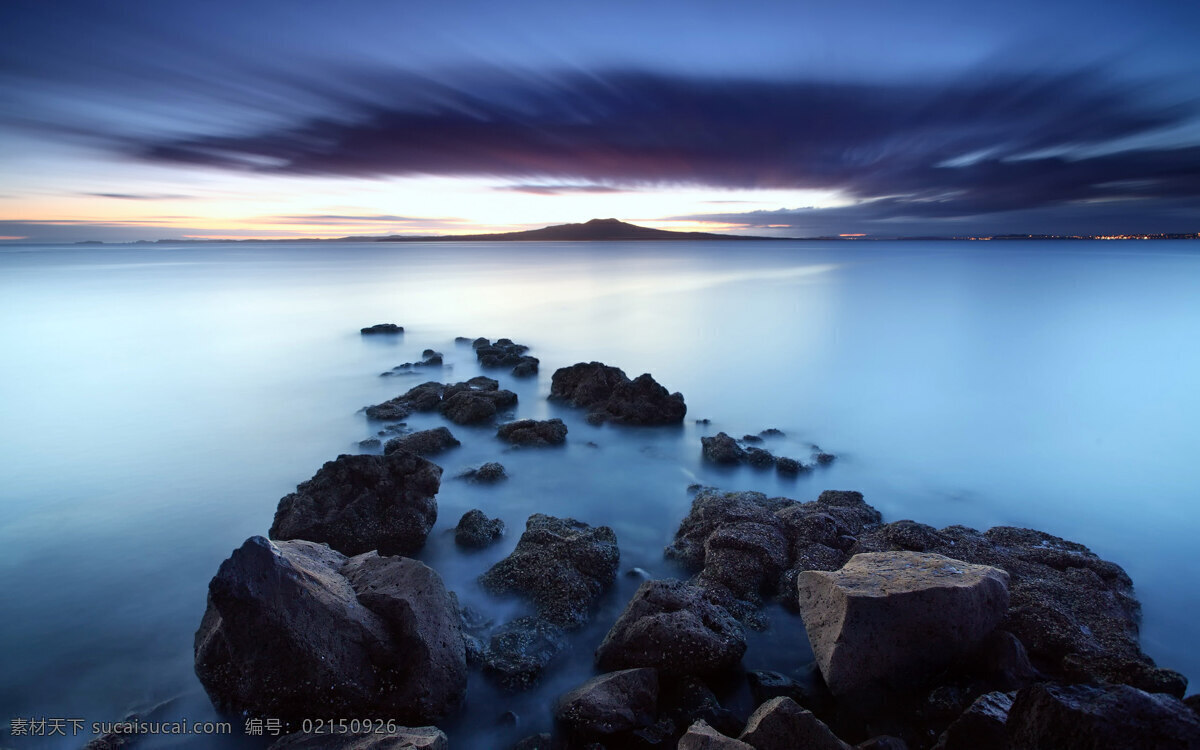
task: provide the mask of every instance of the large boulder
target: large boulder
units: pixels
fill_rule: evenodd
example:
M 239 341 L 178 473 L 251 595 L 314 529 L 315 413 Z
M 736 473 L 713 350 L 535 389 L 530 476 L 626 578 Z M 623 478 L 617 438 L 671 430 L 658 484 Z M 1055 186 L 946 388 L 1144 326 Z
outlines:
M 395 670 L 406 677 L 395 688 L 396 698 L 404 704 L 407 717 L 443 717 L 457 706 L 466 690 L 467 668 L 459 608 L 444 586 L 439 574 L 421 562 L 404 557 L 381 557 L 373 551 L 352 558 L 339 570 L 353 588 L 360 603 L 383 619 L 391 635 L 396 661 Z
M 703 589 L 685 582 L 669 580 L 650 580 L 641 585 L 596 651 L 596 664 L 603 670 L 653 667 L 665 675 L 689 675 L 721 672 L 737 665 L 746 649 L 745 635 L 741 625 Z
M 739 739 L 751 745 L 757 750 L 794 750 L 801 747 L 807 750 L 851 750 L 850 746 L 842 741 L 816 716 L 787 697 L 778 697 L 761 704 L 750 717 Z
M 316 733 L 299 732 L 285 736 L 270 745 L 268 750 L 448 750 L 449 744 L 445 734 L 435 726 L 387 728 L 386 724 L 378 731 L 351 733 L 339 733 L 335 731 Z
M 642 668 L 612 672 L 595 677 L 561 697 L 556 707 L 555 718 L 574 736 L 584 737 L 609 735 L 651 725 L 655 720 L 658 698 L 658 679 L 655 670 Z
M 798 603 L 818 667 L 831 691 L 838 696 L 881 688 L 903 688 L 923 681 L 975 648 L 1003 619 L 1008 605 L 1007 572 L 989 566 L 975 565 L 935 554 L 897 552 L 856 554 L 840 571 L 807 571 L 798 575 Z
M 499 425 L 496 435 L 502 440 L 519 445 L 530 445 L 539 446 L 560 445 L 564 443 L 568 429 L 561 419 L 554 418 L 547 420 L 541 420 L 525 419 Z
M 437 517 L 436 494 L 440 488 L 441 467 L 402 449 L 387 455 L 342 455 L 326 464 L 309 480 L 299 485 L 296 492 L 281 498 L 269 535 L 274 540 L 303 539 L 325 543 L 348 556 L 374 550 L 386 555 L 410 555 L 421 549 Z
M 486 547 L 498 540 L 504 534 L 505 524 L 501 519 L 489 519 L 480 509 L 471 509 L 464 514 L 455 528 L 455 541 L 457 545 L 468 548 L 477 549 Z
M 1039 683 L 1023 689 L 1017 694 L 1008 713 L 1007 730 L 1010 750 L 1091 750 L 1101 748 L 1120 748 L 1124 750 L 1200 750 L 1200 718 L 1176 697 L 1159 693 L 1148 693 L 1126 685 L 1062 685 Z
M 1138 630 L 1141 608 L 1135 597 L 1132 582 L 1120 566 L 1100 558 L 1082 545 L 1036 530 L 999 526 L 982 533 L 959 525 L 938 530 L 912 521 L 899 521 L 868 530 L 859 537 L 853 551 L 908 550 L 937 553 L 970 562 L 1002 568 L 1010 574 L 1010 606 L 1001 627 L 1022 641 L 1034 666 L 1043 673 L 1066 682 L 1108 682 L 1128 684 L 1150 692 L 1165 692 L 1182 698 L 1187 681 L 1175 671 L 1159 668 L 1141 651 Z
M 209 586 L 208 605 L 195 639 L 195 672 L 220 711 L 266 716 L 292 722 L 319 716 L 348 716 L 396 719 L 421 723 L 436 721 L 455 707 L 463 694 L 459 688 L 433 694 L 453 679 L 431 673 L 432 661 L 411 660 L 415 648 L 453 649 L 453 629 L 414 627 L 406 637 L 397 631 L 391 614 L 379 614 L 363 604 L 350 581 L 341 572 L 348 560 L 327 546 L 305 541 L 273 542 L 254 536 L 224 562 Z M 438 599 L 440 579 L 427 578 L 430 600 Z M 427 637 L 449 639 L 450 643 L 423 640 Z
M 479 580 L 486 590 L 499 594 L 518 594 L 533 604 L 539 617 L 558 626 L 569 628 L 579 627 L 589 619 L 591 610 L 601 594 L 615 582 L 620 553 L 614 532 L 607 526 L 594 527 L 571 518 L 558 518 L 542 514 L 533 514 L 527 521 L 526 529 L 513 552 L 482 575 Z
M 642 425 L 680 424 L 686 413 L 686 406 L 680 393 L 670 393 L 646 373 L 630 381 L 622 370 L 595 361 L 561 368 L 553 374 L 549 399 L 562 400 L 574 406 L 587 408 L 589 422 L 598 423 L 609 421 L 619 424 Z
M 433 455 L 462 444 L 446 427 L 439 427 L 433 429 L 418 431 L 388 440 L 384 447 L 384 454 L 390 454 L 403 450 L 419 455 Z

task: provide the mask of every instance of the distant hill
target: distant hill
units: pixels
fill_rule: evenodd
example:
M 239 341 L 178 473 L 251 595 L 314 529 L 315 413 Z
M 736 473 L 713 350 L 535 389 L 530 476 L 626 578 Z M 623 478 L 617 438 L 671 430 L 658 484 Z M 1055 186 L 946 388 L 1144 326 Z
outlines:
M 429 236 L 424 237 L 395 235 L 376 239 L 383 242 L 428 241 L 600 241 L 629 240 L 754 240 L 775 239 L 766 237 L 695 232 L 679 232 L 642 227 L 612 218 L 604 219 L 593 219 L 587 222 L 549 226 L 540 229 L 514 232 L 486 234 Z

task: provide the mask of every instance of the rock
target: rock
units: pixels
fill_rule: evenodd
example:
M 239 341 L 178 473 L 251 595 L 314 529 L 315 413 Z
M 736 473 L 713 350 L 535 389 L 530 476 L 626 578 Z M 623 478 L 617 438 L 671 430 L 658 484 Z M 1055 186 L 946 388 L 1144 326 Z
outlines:
M 504 522 L 499 519 L 488 519 L 481 510 L 474 509 L 467 512 L 462 516 L 455 529 L 455 541 L 459 546 L 478 549 L 488 546 L 499 539 L 503 535 L 505 528 Z
M 1181 698 L 1186 688 L 1186 680 L 1176 672 L 1159 668 L 1141 650 L 1138 635 L 1140 607 L 1134 596 L 1132 582 L 1118 565 L 1101 559 L 1083 546 L 1040 531 L 999 526 L 982 533 L 959 525 L 938 530 L 910 521 L 899 521 L 869 530 L 859 537 L 854 551 L 908 550 L 932 552 L 1004 569 L 1010 574 L 1010 606 L 1001 627 L 1016 636 L 1024 646 L 1034 667 L 1052 678 L 1070 682 L 1111 682 L 1128 684 L 1150 692 L 1166 692 Z
M 476 355 L 481 367 L 487 368 L 514 367 L 514 374 L 517 374 L 516 368 L 521 367 L 523 372 L 533 369 L 528 374 L 536 374 L 538 361 L 535 357 L 524 356 L 524 352 L 528 351 L 528 346 L 518 344 L 507 338 L 500 338 L 493 344 L 486 343 L 486 338 L 481 345 L 475 347 Z
M 567 432 L 567 428 L 561 419 L 555 418 L 542 421 L 530 419 L 520 420 L 500 425 L 497 434 L 500 439 L 519 445 L 535 445 L 539 446 L 560 445 L 564 443 Z
M 381 617 L 387 625 L 395 645 L 394 672 L 403 675 L 402 683 L 395 687 L 395 697 L 405 706 L 407 715 L 421 717 L 442 717 L 457 708 L 466 690 L 467 674 L 464 644 L 457 602 L 448 594 L 439 575 L 421 562 L 404 557 L 381 557 L 373 551 L 349 559 L 339 571 L 353 588 L 361 604 Z
M 548 733 L 542 733 L 524 738 L 512 747 L 511 750 L 553 750 L 554 746 L 552 740 L 552 736 Z
M 1194 694 L 1183 699 L 1184 703 L 1200 715 L 1200 694 Z
M 539 680 L 542 673 L 566 644 L 563 629 L 537 617 L 527 616 L 514 619 L 494 631 L 483 653 L 484 672 L 503 689 L 511 691 L 526 690 Z
M 784 432 L 776 428 L 766 428 L 758 434 L 763 437 L 782 437 L 786 434 Z
M 755 670 L 747 673 L 747 679 L 752 697 L 755 705 L 760 705 L 771 699 L 779 697 L 787 697 L 804 707 L 812 710 L 827 703 L 828 695 L 822 695 L 810 685 L 803 684 L 779 672 L 764 670 Z
M 381 421 L 405 419 L 414 412 L 423 412 L 436 410 L 440 404 L 444 387 L 441 383 L 430 381 L 414 387 L 402 395 L 383 403 L 366 407 L 364 411 L 368 418 Z
M 405 450 L 387 455 L 342 455 L 325 465 L 309 480 L 299 485 L 296 492 L 281 498 L 268 536 L 276 540 L 302 539 L 325 543 L 349 556 L 376 549 L 383 555 L 410 555 L 421 549 L 437 517 L 436 495 L 440 486 L 442 468 Z
M 404 332 L 403 327 L 392 323 L 386 323 L 384 324 L 377 324 L 363 328 L 359 331 L 364 335 L 387 334 L 400 334 Z
M 719 432 L 716 436 L 701 438 L 703 459 L 717 464 L 735 464 L 743 462 L 747 454 L 734 438 L 723 432 Z
M 942 733 L 933 750 L 1009 750 L 1006 724 L 1013 700 L 1013 693 L 991 692 L 978 697 L 967 710 Z
M 531 356 L 521 356 L 518 362 L 512 369 L 511 374 L 516 377 L 530 377 L 538 374 L 540 361 L 539 359 Z
M 499 389 L 497 381 L 481 376 L 465 382 L 451 385 L 446 387 L 443 394 L 443 402 L 438 408 L 444 416 L 458 424 L 474 424 L 490 421 L 499 412 L 515 405 L 518 400 L 517 395 L 511 391 Z
M 827 465 L 833 462 L 836 457 L 835 455 L 823 452 L 818 452 L 815 457 L 817 464 L 822 465 Z
M 381 447 L 381 441 L 377 438 L 367 438 L 358 442 L 359 447 L 366 449 L 377 449 Z
M 609 421 L 619 424 L 640 425 L 661 425 L 681 423 L 686 413 L 683 396 L 678 393 L 670 394 L 647 373 L 630 380 L 621 369 L 596 362 L 590 362 L 559 369 L 553 374 L 549 399 L 564 400 L 574 406 L 589 409 L 588 421 L 594 423 Z
M 758 468 L 766 468 L 775 465 L 776 459 L 772 454 L 762 448 L 754 447 L 745 448 L 745 462 L 751 466 Z
M 560 698 L 554 716 L 573 736 L 584 737 L 613 734 L 651 725 L 655 722 L 659 689 L 657 675 L 653 669 L 629 669 L 601 675 L 591 679 Z
M 472 341 L 472 345 L 473 349 L 478 349 L 484 347 L 488 347 L 492 345 L 489 339 L 483 337 L 479 337 Z
M 1119 748 L 1126 750 L 1195 750 L 1200 747 L 1200 718 L 1176 697 L 1160 693 L 1148 693 L 1126 685 L 1059 685 L 1051 683 L 1038 683 L 1022 689 L 1013 701 L 1006 724 L 1010 749 L 1017 750 Z
M 808 750 L 850 750 L 850 746 L 838 739 L 829 728 L 812 714 L 787 697 L 776 697 L 759 706 L 749 718 L 745 729 L 739 738 L 757 750 L 793 750 L 797 748 Z
M 1024 646 L 1015 636 L 1005 630 L 997 630 L 992 632 L 968 658 L 967 668 L 970 673 L 986 680 L 991 684 L 1005 691 L 1015 690 L 1030 683 L 1038 678 L 1037 670 L 1031 664 Z
M 378 732 L 340 733 L 297 733 L 286 735 L 270 745 L 268 750 L 449 750 L 449 744 L 445 734 L 433 726 L 416 727 L 412 728 L 403 727 L 387 730 L 386 726 Z
M 902 739 L 897 737 L 886 735 L 880 735 L 854 746 L 859 750 L 908 750 L 908 744 Z
M 457 336 L 453 339 L 455 344 L 470 344 L 472 340 L 468 337 L 461 336 Z
M 787 457 L 778 457 L 775 462 L 776 471 L 780 474 L 789 475 L 796 475 L 808 469 L 804 465 L 795 459 Z
M 593 527 L 573 519 L 534 514 L 527 521 L 526 529 L 513 552 L 482 575 L 479 580 L 485 589 L 497 594 L 517 594 L 531 601 L 540 617 L 560 627 L 573 628 L 583 625 L 590 617 L 590 612 L 600 595 L 614 583 L 619 561 L 617 542 L 612 529 L 606 526 Z
M 1008 604 L 1007 573 L 997 568 L 971 564 L 934 554 L 899 552 L 856 554 L 839 572 L 809 571 L 798 574 L 798 603 L 818 666 L 832 693 L 843 695 L 880 687 L 900 688 L 919 683 L 976 647 L 1004 616 Z
M 743 443 L 748 443 L 755 444 L 763 442 L 763 438 L 757 435 L 746 434 L 739 440 Z
M 404 717 L 426 722 L 441 716 L 418 716 L 417 707 L 408 705 L 412 684 L 385 619 L 359 603 L 353 586 L 339 573 L 347 558 L 328 547 L 306 541 L 271 542 L 261 537 L 252 537 L 223 563 L 209 586 L 208 606 L 195 639 L 195 671 L 218 710 L 296 721 L 317 716 Z
M 641 585 L 596 651 L 596 664 L 605 671 L 641 667 L 653 667 L 665 675 L 709 674 L 729 669 L 738 664 L 747 647 L 742 626 L 703 589 L 682 581 L 652 580 Z
M 729 737 L 718 732 L 701 719 L 690 726 L 677 745 L 678 750 L 757 750 L 753 746 L 739 740 Z
M 410 452 L 419 455 L 431 455 L 439 453 L 461 444 L 445 426 L 438 428 L 414 432 L 406 435 L 388 440 L 384 447 L 384 453 L 388 455 L 401 450 Z
M 659 713 L 675 727 L 688 727 L 698 720 L 702 720 L 723 734 L 730 736 L 739 735 L 745 723 L 732 712 L 723 708 L 711 690 L 700 678 L 692 675 L 686 675 L 660 680 Z
M 477 467 L 466 470 L 461 476 L 466 479 L 477 482 L 488 483 L 493 483 L 507 478 L 507 474 L 503 465 L 496 462 L 488 462 Z

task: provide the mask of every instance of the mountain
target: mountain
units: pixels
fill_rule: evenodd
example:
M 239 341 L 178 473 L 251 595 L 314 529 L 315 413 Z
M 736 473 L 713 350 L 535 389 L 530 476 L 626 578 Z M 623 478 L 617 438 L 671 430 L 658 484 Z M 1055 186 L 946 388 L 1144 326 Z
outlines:
M 612 218 L 604 219 L 593 219 L 585 223 L 576 223 L 550 226 L 534 230 L 488 234 L 429 236 L 420 237 L 395 235 L 376 239 L 385 242 L 424 241 L 588 241 L 641 240 L 760 240 L 773 238 L 739 235 L 728 235 L 700 232 L 682 232 L 662 230 L 638 226 Z

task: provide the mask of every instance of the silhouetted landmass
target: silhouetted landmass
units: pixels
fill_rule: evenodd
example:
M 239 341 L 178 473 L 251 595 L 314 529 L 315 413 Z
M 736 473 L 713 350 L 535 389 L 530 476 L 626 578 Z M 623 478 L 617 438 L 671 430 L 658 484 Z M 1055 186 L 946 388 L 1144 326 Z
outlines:
M 587 222 L 549 226 L 541 229 L 503 233 L 417 237 L 395 235 L 377 239 L 384 242 L 407 241 L 615 241 L 644 240 L 752 240 L 777 239 L 759 236 L 731 235 L 701 232 L 683 232 L 662 230 L 638 226 L 612 218 L 604 219 L 593 219 Z

